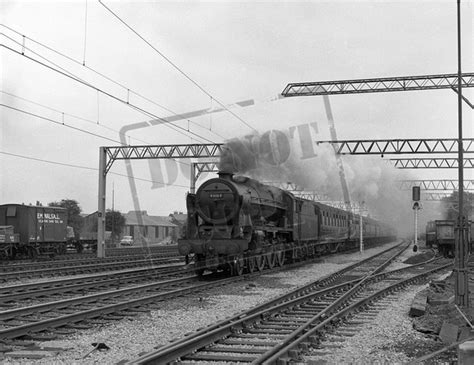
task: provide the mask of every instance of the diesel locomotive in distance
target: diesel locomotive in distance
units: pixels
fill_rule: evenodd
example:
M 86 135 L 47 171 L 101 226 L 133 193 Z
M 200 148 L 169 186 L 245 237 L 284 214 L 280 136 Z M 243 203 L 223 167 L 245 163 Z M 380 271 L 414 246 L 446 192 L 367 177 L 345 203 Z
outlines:
M 304 259 L 331 252 L 335 252 L 357 248 L 359 244 L 360 228 L 358 215 L 317 202 L 300 198 L 285 190 L 263 184 L 251 178 L 220 172 L 219 177 L 205 181 L 194 194 L 187 194 L 187 208 L 188 218 L 185 237 L 177 241 L 179 252 L 188 258 L 193 257 L 197 274 L 202 274 L 206 269 L 212 271 L 223 270 L 228 271 L 233 275 L 241 275 L 246 272 L 281 266 L 286 262 Z M 395 239 L 395 232 L 390 226 L 364 216 L 363 231 L 364 245 L 385 243 Z

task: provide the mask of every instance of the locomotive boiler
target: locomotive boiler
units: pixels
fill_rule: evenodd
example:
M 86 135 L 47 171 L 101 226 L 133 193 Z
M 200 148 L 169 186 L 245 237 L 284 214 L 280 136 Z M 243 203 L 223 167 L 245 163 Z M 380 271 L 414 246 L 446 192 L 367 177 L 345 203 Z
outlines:
M 178 251 L 188 259 L 193 257 L 197 274 L 201 274 L 206 270 L 225 270 L 234 275 L 261 270 L 265 267 L 271 268 L 277 265 L 281 266 L 287 261 L 293 261 L 322 254 L 357 247 L 359 232 L 359 217 L 349 212 L 309 200 L 299 198 L 287 191 L 260 183 L 256 180 L 241 176 L 234 176 L 230 173 L 220 172 L 219 177 L 208 180 L 201 185 L 195 194 L 187 194 L 187 205 L 188 217 L 185 238 L 178 240 Z M 365 219 L 364 229 L 367 245 L 374 237 L 382 241 L 393 237 L 392 231 L 387 227 L 374 220 Z

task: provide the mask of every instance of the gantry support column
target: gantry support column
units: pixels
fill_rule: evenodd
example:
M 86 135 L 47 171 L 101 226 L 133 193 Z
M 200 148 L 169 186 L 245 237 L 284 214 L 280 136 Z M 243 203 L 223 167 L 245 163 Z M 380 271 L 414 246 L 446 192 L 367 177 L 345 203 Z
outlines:
M 197 178 L 196 173 L 196 163 L 192 162 L 190 165 L 191 170 L 190 173 L 190 193 L 194 194 L 195 192 L 196 182 Z
M 99 158 L 99 177 L 98 200 L 98 221 L 97 244 L 97 257 L 101 258 L 105 257 L 105 221 L 106 193 L 106 162 L 107 156 L 105 147 L 100 147 L 99 150 L 100 155 Z
M 469 274 L 467 264 L 469 252 L 468 247 L 467 226 L 465 221 L 463 205 L 464 195 L 463 152 L 464 154 L 463 141 L 462 106 L 462 83 L 461 60 L 461 0 L 457 0 L 457 31 L 458 65 L 458 155 L 458 179 L 459 191 L 458 189 L 459 199 L 458 207 L 459 213 L 457 227 L 457 231 L 455 243 L 455 266 L 454 270 L 455 278 L 455 303 L 466 308 L 470 308 L 469 293 Z

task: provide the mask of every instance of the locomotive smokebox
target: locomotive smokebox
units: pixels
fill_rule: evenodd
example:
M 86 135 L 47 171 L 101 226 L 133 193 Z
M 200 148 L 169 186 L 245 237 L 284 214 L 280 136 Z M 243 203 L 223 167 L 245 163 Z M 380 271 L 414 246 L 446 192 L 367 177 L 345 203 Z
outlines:
M 231 181 L 232 179 L 233 173 L 224 171 L 219 171 L 218 174 L 219 178 Z

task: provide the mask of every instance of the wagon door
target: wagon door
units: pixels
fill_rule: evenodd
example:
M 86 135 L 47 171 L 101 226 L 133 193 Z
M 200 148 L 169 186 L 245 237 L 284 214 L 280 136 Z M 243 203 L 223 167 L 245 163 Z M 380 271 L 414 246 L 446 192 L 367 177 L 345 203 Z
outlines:
M 41 242 L 66 242 L 66 235 L 67 231 L 66 226 L 67 216 L 67 212 L 59 209 L 45 208 L 38 208 L 38 224 L 41 228 L 40 227 Z

